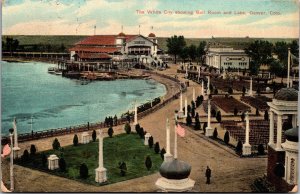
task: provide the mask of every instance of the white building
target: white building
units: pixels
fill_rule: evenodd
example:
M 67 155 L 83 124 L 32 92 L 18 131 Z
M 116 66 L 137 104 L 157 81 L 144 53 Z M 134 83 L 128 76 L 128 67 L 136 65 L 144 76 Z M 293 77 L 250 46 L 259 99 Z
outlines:
M 250 57 L 246 54 L 244 50 L 235 50 L 232 48 L 209 48 L 208 52 L 206 56 L 206 65 L 214 67 L 220 69 L 228 69 L 229 67 L 232 69 L 239 69 L 237 68 L 244 69 L 249 69 L 249 67 Z

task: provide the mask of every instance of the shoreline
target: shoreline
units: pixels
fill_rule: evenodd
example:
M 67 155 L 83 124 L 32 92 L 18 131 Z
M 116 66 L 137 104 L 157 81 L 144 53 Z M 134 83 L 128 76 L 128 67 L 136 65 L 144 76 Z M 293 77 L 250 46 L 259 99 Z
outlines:
M 71 126 L 65 127 L 60 127 L 53 129 L 42 129 L 42 130 L 18 134 L 20 143 L 34 140 L 47 138 L 52 137 L 56 137 L 64 135 L 69 134 L 86 131 L 91 131 L 94 129 L 107 127 L 103 119 L 102 121 L 89 122 L 89 127 L 87 123 L 76 124 Z M 176 84 L 180 84 L 178 80 L 172 80 L 172 77 L 166 77 L 166 76 L 156 72 L 152 72 L 145 70 L 138 69 L 134 69 L 130 72 L 135 72 L 141 74 L 149 76 L 149 79 L 154 80 L 154 81 L 164 85 L 165 89 L 164 95 L 151 99 L 151 102 L 147 102 L 140 105 L 139 107 L 142 107 L 153 102 L 158 99 L 160 99 L 159 103 L 155 103 L 152 107 L 144 110 L 138 113 L 138 118 L 142 118 L 150 114 L 160 108 L 159 106 L 167 100 L 174 96 L 173 87 L 171 92 L 170 84 L 167 84 L 168 81 L 165 81 L 165 79 L 172 81 Z M 127 113 L 132 113 L 132 111 L 126 110 L 121 113 L 119 119 L 118 117 L 117 125 L 114 124 L 113 127 L 117 126 L 122 125 L 127 122 L 127 119 L 121 116 Z M 130 117 L 130 123 L 133 122 L 134 117 Z M 49 61 L 38 61 L 39 62 L 44 62 L 49 64 Z M 3 136 L 2 139 L 8 138 L 8 136 Z M 18 62 L 26 62 L 21 60 Z

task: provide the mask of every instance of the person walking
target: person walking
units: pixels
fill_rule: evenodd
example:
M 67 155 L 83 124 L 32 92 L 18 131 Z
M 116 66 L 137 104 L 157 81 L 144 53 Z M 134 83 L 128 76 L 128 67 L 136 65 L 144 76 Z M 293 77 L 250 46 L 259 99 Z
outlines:
M 207 179 L 206 182 L 206 184 L 210 184 L 211 170 L 208 165 L 206 171 L 205 175 Z

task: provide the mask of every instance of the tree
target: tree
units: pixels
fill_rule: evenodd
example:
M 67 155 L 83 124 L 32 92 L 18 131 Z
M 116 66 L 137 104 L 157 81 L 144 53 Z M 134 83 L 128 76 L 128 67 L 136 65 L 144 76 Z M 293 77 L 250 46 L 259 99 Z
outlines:
M 181 53 L 179 53 L 180 58 L 183 59 L 184 63 L 189 56 L 189 51 L 188 47 L 185 47 L 183 48 Z
M 221 116 L 221 112 L 219 110 L 216 115 L 216 119 L 218 122 L 219 124 L 221 121 L 222 117 Z
M 60 144 L 57 138 L 55 138 L 52 144 L 52 146 L 54 150 L 58 150 L 60 148 Z
M 160 155 L 162 159 L 163 161 L 164 159 L 164 155 L 166 152 L 167 151 L 163 148 L 162 147 L 160 154 Z
M 230 139 L 229 134 L 229 133 L 227 130 L 224 135 L 224 140 L 225 144 L 228 144 Z
M 152 165 L 152 161 L 149 155 L 147 157 L 146 156 L 145 165 L 148 171 L 151 169 Z
M 175 61 L 175 65 L 177 62 L 177 56 L 181 53 L 182 53 L 183 50 L 186 45 L 186 43 L 183 36 L 177 36 L 176 35 L 172 36 L 173 37 L 167 39 L 167 43 L 168 53 L 174 55 Z
M 265 110 L 264 116 L 264 120 L 267 121 L 269 120 L 269 117 L 268 110 Z
M 289 45 L 291 53 L 297 57 L 299 57 L 299 46 L 298 41 L 294 40 L 289 44 Z
M 191 114 L 187 114 L 186 121 L 186 125 L 189 126 L 192 124 L 192 119 L 190 115 Z
M 29 161 L 29 153 L 27 149 L 25 149 L 22 156 L 22 160 L 25 162 Z
M 159 142 L 156 142 L 154 148 L 155 153 L 157 154 L 161 151 L 160 150 Z
M 62 43 L 60 47 L 60 52 L 65 52 L 66 47 L 64 47 L 66 46 Z
M 228 88 L 228 94 L 232 94 L 233 93 L 233 89 L 231 88 L 232 87 Z
M 237 144 L 236 149 L 235 148 L 236 153 L 240 155 L 242 152 L 243 145 L 241 141 L 239 140 Z
M 65 172 L 66 170 L 66 163 L 64 158 L 60 158 L 59 161 L 59 165 L 60 171 Z
M 286 42 L 282 41 L 278 42 L 276 42 L 274 48 L 274 52 L 277 56 L 280 61 L 284 64 L 287 64 L 288 56 L 288 50 L 289 46 Z
M 41 156 L 41 162 L 43 167 L 46 167 L 47 163 L 47 157 L 45 153 L 42 153 Z
M 128 134 L 132 133 L 131 132 L 131 127 L 129 123 L 126 123 L 124 127 L 125 132 Z
M 259 144 L 257 148 L 258 150 L 258 154 L 260 155 L 264 155 L 265 153 L 263 144 Z
M 148 140 L 149 149 L 150 148 L 154 147 L 153 146 L 154 140 L 152 136 L 150 136 Z
M 197 49 L 197 57 L 201 63 L 202 64 L 204 64 L 204 61 L 206 53 L 206 43 L 205 41 L 201 41 L 198 46 Z
M 78 146 L 78 137 L 76 133 L 73 138 L 73 144 L 74 146 Z
M 135 127 L 136 133 L 139 134 L 140 132 L 140 128 L 141 128 L 139 124 L 136 124 Z
M 36 146 L 33 144 L 31 144 L 30 150 L 30 154 L 33 155 L 37 154 L 36 153 Z
M 125 162 L 121 162 L 123 163 L 119 162 L 119 167 L 121 176 L 125 176 L 127 171 L 127 167 Z
M 112 138 L 114 131 L 112 127 L 109 127 L 108 132 L 109 137 Z
M 80 178 L 84 179 L 88 178 L 89 174 L 87 165 L 84 163 L 83 162 L 80 166 L 80 170 L 79 175 L 80 173 Z
M 213 132 L 213 138 L 217 139 L 218 135 L 218 132 L 216 127 Z
M 188 53 L 189 57 L 193 62 L 196 58 L 197 54 L 197 49 L 195 45 L 193 44 L 188 47 Z
M 245 113 L 243 112 L 241 115 L 241 119 L 244 123 L 245 116 Z
M 256 110 L 256 116 L 259 116 L 259 111 L 257 107 Z
M 238 110 L 235 106 L 234 111 L 234 116 L 237 116 L 238 112 Z
M 97 134 L 96 136 L 96 131 L 94 129 L 92 133 L 92 139 L 94 143 L 96 140 Z
M 250 58 L 251 59 L 249 68 L 251 73 L 254 74 L 256 74 L 257 73 L 260 66 L 260 65 L 265 64 L 269 64 L 273 59 L 272 54 L 273 46 L 271 42 L 260 40 L 256 40 L 248 46 L 245 50 L 245 52 Z
M 286 69 L 285 69 L 283 64 L 276 60 L 272 61 L 270 64 L 269 71 L 271 74 L 275 74 L 277 76 L 281 76 L 285 75 L 286 71 Z
M 243 86 L 242 91 L 243 94 L 241 95 L 245 96 L 246 90 L 245 86 Z

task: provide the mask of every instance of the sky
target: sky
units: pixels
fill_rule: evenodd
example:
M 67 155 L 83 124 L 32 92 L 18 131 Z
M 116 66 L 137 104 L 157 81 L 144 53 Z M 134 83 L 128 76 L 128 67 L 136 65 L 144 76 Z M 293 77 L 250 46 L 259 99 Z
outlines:
M 5 35 L 93 35 L 96 31 L 96 34 L 117 34 L 122 31 L 122 25 L 124 34 L 139 34 L 148 35 L 151 31 L 159 37 L 169 37 L 175 35 L 182 35 L 186 37 L 193 38 L 228 37 L 243 37 L 247 36 L 252 37 L 279 38 L 299 38 L 299 0 L 3 0 L 2 15 L 2 33 Z M 156 14 L 151 14 L 147 11 L 154 11 Z

